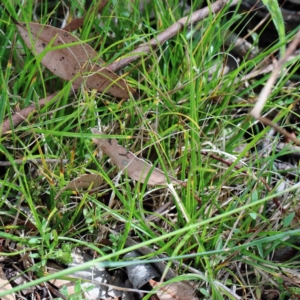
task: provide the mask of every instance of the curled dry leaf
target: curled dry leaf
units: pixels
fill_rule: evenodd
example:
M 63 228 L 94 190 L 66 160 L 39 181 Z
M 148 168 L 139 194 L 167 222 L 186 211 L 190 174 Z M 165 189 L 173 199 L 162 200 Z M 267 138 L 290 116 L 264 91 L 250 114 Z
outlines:
M 11 284 L 7 279 L 5 274 L 3 270 L 3 266 L 4 265 L 0 264 L 0 291 L 4 292 L 5 291 L 13 289 Z M 11 293 L 11 294 L 1 297 L 2 300 L 15 300 L 16 298 L 14 293 Z
M 91 89 L 95 89 L 99 91 L 108 93 L 116 97 L 123 98 L 130 98 L 129 92 L 135 92 L 126 84 L 125 80 L 106 68 L 101 66 L 94 62 L 96 58 L 98 62 L 103 63 L 99 58 L 97 52 L 87 44 L 81 41 L 75 36 L 67 31 L 50 26 L 36 23 L 22 23 L 16 22 L 16 26 L 26 45 L 30 48 L 34 55 L 38 55 L 44 51 L 44 55 L 41 61 L 43 65 L 56 75 L 66 80 L 72 81 L 75 86 L 79 86 L 84 83 L 87 88 Z M 51 48 L 61 46 L 61 48 L 52 50 Z
M 128 274 L 128 278 L 132 285 L 135 289 L 142 289 L 149 280 L 156 278 L 158 279 L 161 277 L 157 270 L 151 264 L 147 263 L 143 264 L 144 263 L 138 263 L 140 264 L 126 266 L 127 274 Z M 124 254 L 124 259 L 128 260 L 133 259 L 139 259 L 137 258 L 143 255 L 137 251 L 131 251 L 133 252 L 128 252 L 125 256 Z
M 70 32 L 77 29 L 82 26 L 83 26 L 85 18 L 87 20 L 90 18 L 91 14 L 96 13 L 96 14 L 101 12 L 101 11 L 106 5 L 108 1 L 109 0 L 102 0 L 98 2 L 97 1 L 95 6 L 90 8 L 88 12 L 82 17 L 73 19 L 70 23 L 66 25 L 66 26 L 62 29 Z
M 102 178 L 100 175 L 94 174 L 85 174 L 75 179 L 70 182 L 63 188 L 59 191 L 55 198 L 55 200 L 58 199 L 58 198 L 62 192 L 68 189 L 74 190 L 76 191 L 79 189 L 81 189 L 96 188 L 100 186 L 102 182 Z
M 152 185 L 167 185 L 168 182 L 164 173 L 160 170 L 150 165 L 146 161 L 135 156 L 132 152 L 128 151 L 123 147 L 114 139 L 97 138 L 93 138 L 94 143 L 101 148 L 101 150 L 109 156 L 114 164 L 121 170 L 127 173 L 128 176 L 133 179 L 142 183 L 144 183 L 148 177 L 147 184 Z M 183 182 L 171 176 L 168 176 L 169 180 L 174 184 L 183 184 Z M 102 133 L 95 129 L 91 129 L 93 134 L 100 134 Z
M 182 299 L 189 300 L 199 300 L 199 298 L 198 298 L 193 295 L 194 293 L 194 289 L 189 283 L 185 282 L 176 282 L 165 285 L 163 285 L 151 279 L 149 282 L 152 287 L 158 289 L 157 292 L 157 296 L 158 296 L 160 300 L 184 300 Z

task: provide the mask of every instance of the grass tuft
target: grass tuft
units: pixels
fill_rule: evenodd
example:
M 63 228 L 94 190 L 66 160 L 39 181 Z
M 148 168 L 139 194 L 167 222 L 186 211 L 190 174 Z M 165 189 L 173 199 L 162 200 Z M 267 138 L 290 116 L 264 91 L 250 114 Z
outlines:
M 274 289 L 289 297 L 296 284 L 292 283 L 290 291 L 285 288 L 284 278 L 294 272 L 295 262 L 287 260 L 282 263 L 271 259 L 278 248 L 289 246 L 298 250 L 298 189 L 296 184 L 299 175 L 279 171 L 277 161 L 291 154 L 288 146 L 276 151 L 282 137 L 254 120 L 249 115 L 261 89 L 267 80 L 269 73 L 245 79 L 252 72 L 260 70 L 277 55 L 282 46 L 282 40 L 259 50 L 259 55 L 251 56 L 261 36 L 252 32 L 252 46 L 244 57 L 234 53 L 235 44 L 225 45 L 225 39 L 230 29 L 242 37 L 248 23 L 247 14 L 236 8 L 222 10 L 187 28 L 168 41 L 119 72 L 133 89 L 138 91 L 139 97 L 121 101 L 104 94 L 87 90 L 84 85 L 74 92 L 71 84 L 55 76 L 40 64 L 41 57 L 36 59 L 16 31 L 15 25 L 5 11 L 0 10 L 1 103 L 0 108 L 0 125 L 6 119 L 13 123 L 12 116 L 34 102 L 38 107 L 18 126 L 13 126 L 7 134 L 0 137 L 0 161 L 10 162 L 10 166 L 0 167 L 0 238 L 7 242 L 1 251 L 6 272 L 10 256 L 27 262 L 20 271 L 37 279 L 12 288 L 10 292 L 16 292 L 54 278 L 61 278 L 99 263 L 108 268 L 124 267 L 123 255 L 129 251 L 146 247 L 152 250 L 142 258 L 150 262 L 158 257 L 177 273 L 174 281 L 194 281 L 199 299 L 236 299 L 234 294 L 247 299 L 261 298 L 265 290 Z M 126 5 L 120 1 L 110 1 L 100 15 L 94 12 L 74 34 L 95 49 L 107 64 L 126 56 L 138 45 L 145 43 L 182 17 L 201 7 L 203 1 L 193 1 L 192 8 L 178 1 L 155 0 L 143 5 L 141 1 L 132 1 Z M 115 138 L 124 147 L 166 173 L 186 182 L 186 186 L 149 187 L 147 183 L 135 182 L 117 170 L 106 155 L 95 149 L 90 128 L 100 128 L 106 138 Z M 294 109 L 298 100 L 298 56 L 286 63 L 285 69 L 273 89 L 264 112 L 281 126 L 291 128 L 298 135 L 297 126 L 290 119 L 300 117 Z M 9 14 L 19 21 L 62 26 L 64 17 L 69 21 L 82 15 L 98 3 L 94 0 L 88 7 L 76 1 L 70 1 L 68 19 L 62 2 L 28 0 L 25 5 L 16 0 L 4 4 Z M 56 200 L 56 195 L 70 182 L 84 174 L 99 174 L 103 181 L 96 191 L 91 187 L 87 190 L 64 190 Z M 96 259 L 72 268 L 65 268 L 72 261 L 71 252 L 77 248 L 82 248 Z M 54 261 L 63 266 L 63 270 L 49 275 L 47 266 Z M 57 91 L 56 96 L 43 107 L 39 107 L 39 100 Z M 286 34 L 286 41 L 290 41 L 296 32 L 292 31 Z M 275 197 L 284 209 L 276 207 Z M 137 245 L 129 244 L 130 239 L 137 240 Z M 9 242 L 16 244 L 15 248 L 8 247 Z M 48 159 L 56 159 L 56 163 L 49 163 Z M 0 289 L 0 296 L 7 294 Z

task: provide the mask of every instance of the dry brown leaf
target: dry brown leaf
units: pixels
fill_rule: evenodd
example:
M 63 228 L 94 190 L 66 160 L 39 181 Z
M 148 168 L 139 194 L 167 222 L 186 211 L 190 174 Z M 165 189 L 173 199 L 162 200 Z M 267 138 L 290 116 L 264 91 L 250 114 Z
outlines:
M 85 174 L 75 179 L 70 182 L 63 188 L 59 191 L 55 198 L 55 200 L 59 197 L 62 192 L 68 189 L 70 189 L 74 191 L 76 191 L 79 189 L 97 188 L 98 187 L 100 186 L 102 182 L 102 178 L 100 175 L 94 174 Z
M 95 6 L 90 9 L 89 10 L 83 17 L 73 19 L 72 21 L 63 28 L 63 30 L 70 31 L 70 32 L 75 30 L 82 26 L 83 26 L 85 18 L 87 21 L 93 13 L 100 13 L 101 11 L 106 5 L 108 1 L 109 0 L 102 0 L 98 2 L 97 2 Z
M 75 30 L 82 26 L 83 26 L 84 21 L 85 17 L 79 17 L 81 18 L 76 18 L 71 20 L 71 22 L 66 25 L 63 29 L 64 30 L 70 32 Z
M 147 184 L 152 185 L 167 185 L 168 183 L 165 174 L 160 170 L 150 165 L 146 161 L 135 156 L 132 152 L 128 151 L 123 147 L 114 139 L 97 138 L 93 138 L 94 143 L 101 148 L 101 150 L 109 156 L 114 164 L 122 171 L 126 171 L 128 176 L 133 179 L 142 183 L 144 183 L 150 171 L 151 174 L 148 179 Z M 171 176 L 168 176 L 169 180 L 174 184 L 182 184 L 183 182 Z M 91 129 L 93 134 L 100 134 L 102 133 L 95 129 Z
M 171 283 L 166 285 L 162 285 L 162 284 L 153 280 L 148 281 L 153 288 L 158 288 L 157 292 L 157 296 L 158 296 L 160 300 L 199 300 L 199 298 L 198 298 L 193 295 L 194 293 L 194 289 L 189 283 L 185 282 L 179 282 Z
M 126 83 L 125 80 L 106 68 L 99 65 L 92 60 L 97 59 L 98 62 L 103 63 L 99 58 L 97 52 L 87 44 L 81 41 L 74 35 L 64 30 L 47 25 L 35 23 L 21 23 L 17 22 L 16 26 L 21 36 L 26 44 L 36 56 L 43 52 L 45 53 L 41 61 L 43 65 L 56 75 L 66 80 L 72 81 L 74 85 L 79 86 L 84 83 L 87 88 L 91 89 L 95 89 L 99 91 L 108 93 L 116 97 L 123 98 L 130 98 L 129 92 L 134 92 Z M 52 47 L 64 45 L 69 45 L 60 49 L 51 50 Z M 49 49 L 45 50 L 48 45 Z
M 4 291 L 13 289 L 10 283 L 7 279 L 5 273 L 4 274 L 2 266 L 4 265 L 0 264 L 0 291 L 4 292 Z M 1 297 L 1 300 L 15 300 L 15 293 L 11 293 L 11 294 L 4 296 Z
M 56 288 L 60 290 L 61 289 L 64 287 L 67 289 L 68 293 L 68 295 L 71 295 L 75 293 L 75 289 L 76 281 L 72 281 L 59 279 L 53 279 L 55 280 L 50 280 L 50 283 L 56 287 Z

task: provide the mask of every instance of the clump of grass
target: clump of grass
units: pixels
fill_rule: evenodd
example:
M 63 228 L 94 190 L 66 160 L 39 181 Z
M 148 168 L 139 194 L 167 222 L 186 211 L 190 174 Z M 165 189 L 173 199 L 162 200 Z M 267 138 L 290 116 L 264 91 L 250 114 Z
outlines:
M 2 105 L 0 109 L 0 119 L 11 118 L 15 111 L 39 100 L 50 93 L 59 91 L 58 96 L 1 139 L 1 158 L 12 163 L 1 174 L 0 200 L 2 229 L 0 236 L 8 241 L 14 241 L 23 246 L 21 250 L 11 250 L 10 255 L 28 257 L 29 266 L 24 272 L 32 271 L 40 277 L 35 283 L 66 275 L 97 263 L 107 261 L 106 266 L 123 266 L 122 254 L 145 245 L 157 250 L 153 254 L 163 254 L 179 262 L 178 275 L 187 273 L 186 264 L 204 273 L 191 275 L 204 299 L 232 298 L 234 293 L 250 298 L 259 297 L 263 290 L 271 286 L 284 290 L 278 271 L 279 266 L 289 272 L 290 264 L 279 264 L 270 260 L 273 250 L 284 243 L 286 237 L 298 238 L 299 230 L 294 228 L 293 208 L 297 203 L 296 187 L 278 189 L 284 178 L 273 168 L 278 155 L 271 147 L 280 137 L 268 142 L 269 152 L 261 152 L 260 146 L 269 132 L 269 128 L 254 128 L 259 125 L 247 115 L 260 88 L 266 82 L 267 74 L 246 82 L 242 77 L 281 48 L 279 42 L 253 58 L 251 62 L 242 59 L 236 60 L 237 68 L 225 74 L 225 65 L 231 54 L 224 44 L 224 35 L 226 31 L 242 22 L 244 17 L 235 8 L 229 18 L 227 9 L 211 15 L 197 25 L 188 28 L 145 57 L 121 71 L 128 72 L 126 79 L 131 86 L 139 90 L 139 98 L 119 102 L 106 95 L 87 90 L 83 87 L 73 95 L 71 83 L 64 82 L 39 65 L 16 32 L 13 24 L 5 13 L 1 11 L 1 49 Z M 183 10 L 174 9 L 181 4 L 175 0 L 166 7 L 163 1 L 156 0 L 144 6 L 142 13 L 137 8 L 137 1 L 125 7 L 118 1 L 114 7 L 106 6 L 100 17 L 94 13 L 76 33 L 99 52 L 105 61 L 110 62 L 129 53 L 137 45 L 148 40 L 183 16 Z M 104 132 L 117 139 L 124 147 L 150 161 L 164 171 L 186 182 L 186 188 L 153 188 L 120 175 L 105 155 L 97 157 L 89 129 L 100 125 Z M 294 61 L 288 65 L 288 75 L 280 78 L 264 111 L 276 110 L 283 127 L 291 110 L 284 104 L 293 102 L 298 88 L 288 83 L 297 77 L 298 64 Z M 24 7 L 13 1 L 6 8 L 13 17 L 19 16 L 24 22 L 58 22 L 59 4 L 50 9 L 47 3 L 38 4 L 31 0 Z M 53 259 L 65 265 L 69 263 L 71 249 L 80 245 L 94 251 L 101 257 L 78 267 L 47 276 L 47 262 Z M 54 197 L 69 181 L 84 174 L 96 172 L 104 178 L 99 190 L 94 194 L 65 191 L 56 202 Z M 71 17 L 82 15 L 85 8 L 73 1 L 69 8 Z M 15 164 L 17 158 L 41 159 L 41 164 Z M 272 204 L 276 195 L 287 209 L 285 214 Z M 161 215 L 155 211 L 169 200 L 172 208 Z M 140 245 L 128 247 L 128 236 L 136 236 Z M 47 164 L 48 158 L 57 159 L 57 164 Z M 203 1 L 193 1 L 193 7 L 199 7 Z M 154 222 L 146 218 L 152 215 L 158 217 Z M 60 159 L 69 159 L 67 164 L 60 163 Z M 272 277 L 272 284 L 265 280 Z M 123 228 L 115 233 L 115 228 Z

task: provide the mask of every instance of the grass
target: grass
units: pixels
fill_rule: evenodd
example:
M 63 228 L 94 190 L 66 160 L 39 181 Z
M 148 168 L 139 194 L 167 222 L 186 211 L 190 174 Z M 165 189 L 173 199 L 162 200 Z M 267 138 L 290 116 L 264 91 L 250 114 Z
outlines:
M 11 166 L 1 168 L 0 204 L 1 238 L 8 242 L 15 242 L 20 246 L 14 249 L 2 248 L 1 256 L 8 262 L 10 257 L 27 260 L 28 265 L 21 270 L 36 276 L 34 281 L 15 287 L 12 292 L 56 278 L 61 278 L 99 263 L 109 268 L 124 267 L 128 262 L 123 261 L 122 255 L 132 250 L 147 246 L 156 251 L 147 257 L 150 263 L 159 253 L 167 256 L 161 260 L 172 262 L 169 266 L 176 269 L 179 281 L 188 278 L 194 282 L 200 299 L 234 299 L 235 293 L 247 299 L 260 298 L 269 289 L 277 289 L 281 295 L 279 299 L 291 297 L 294 284 L 289 291 L 284 286 L 284 279 L 296 266 L 295 262 L 278 263 L 270 260 L 273 250 L 284 245 L 287 238 L 297 239 L 300 230 L 295 227 L 297 199 L 296 179 L 288 181 L 273 166 L 279 156 L 274 149 L 280 135 L 272 136 L 266 141 L 270 128 L 261 128 L 248 114 L 269 74 L 263 75 L 246 82 L 241 79 L 266 59 L 276 55 L 281 46 L 277 41 L 250 61 L 239 59 L 237 68 L 226 74 L 221 73 L 230 51 L 224 47 L 225 30 L 242 27 L 245 16 L 232 7 L 230 15 L 226 9 L 184 30 L 166 43 L 123 70 L 128 84 L 139 91 L 139 98 L 119 101 L 109 96 L 82 88 L 70 97 L 71 83 L 58 78 L 39 64 L 16 31 L 15 26 L 7 14 L 1 9 L 1 92 L 0 119 L 9 118 L 17 111 L 58 90 L 56 98 L 1 138 L 0 159 L 11 162 Z M 139 1 L 125 7 L 121 2 L 113 1 L 104 9 L 101 19 L 94 13 L 75 34 L 94 48 L 108 64 L 126 55 L 138 45 L 146 42 L 185 15 L 184 9 L 177 9 L 179 1 L 173 1 L 166 5 L 160 0 L 155 0 L 145 7 L 142 13 L 138 6 Z M 101 125 L 101 130 L 129 150 L 149 161 L 166 173 L 186 181 L 187 187 L 150 187 L 119 174 L 106 155 L 97 156 L 90 129 Z M 265 108 L 265 113 L 276 109 L 276 117 L 283 127 L 288 126 L 291 113 L 291 103 L 297 102 L 297 83 L 299 66 L 296 59 L 286 64 L 287 70 L 278 81 Z M 59 3 L 50 8 L 47 1 L 38 5 L 34 0 L 28 0 L 25 6 L 16 0 L 6 4 L 8 12 L 20 21 L 59 24 L 61 7 Z M 102 175 L 103 181 L 97 193 L 65 191 L 55 200 L 57 193 L 73 179 L 89 173 Z M 50 260 L 66 265 L 71 262 L 71 250 L 77 247 L 84 247 L 94 252 L 96 259 L 49 275 L 47 265 Z M 74 18 L 84 14 L 83 6 L 73 0 L 70 6 L 70 16 Z M 164 215 L 154 212 L 169 200 L 173 208 Z M 287 211 L 284 215 L 273 204 L 272 200 L 276 195 Z M 127 247 L 128 236 L 137 237 L 138 245 Z M 227 165 L 200 151 L 211 153 L 231 163 Z M 123 225 L 123 232 L 112 234 L 110 230 Z M 202 272 L 193 273 L 182 264 L 186 264 Z M 41 159 L 41 163 L 26 163 L 26 159 Z M 193 9 L 198 8 L 203 1 L 193 1 Z M 155 221 L 146 221 L 149 214 L 159 218 Z M 15 164 L 17 158 L 24 158 L 24 164 Z M 56 164 L 46 163 L 49 158 L 58 160 Z M 260 151 L 262 142 L 269 150 Z M 69 159 L 67 164 L 60 163 L 61 159 Z M 286 154 L 289 150 L 283 149 L 281 155 Z M 284 182 L 284 190 L 278 188 Z M 200 204 L 195 197 L 201 198 Z M 0 296 L 6 294 L 0 290 Z

